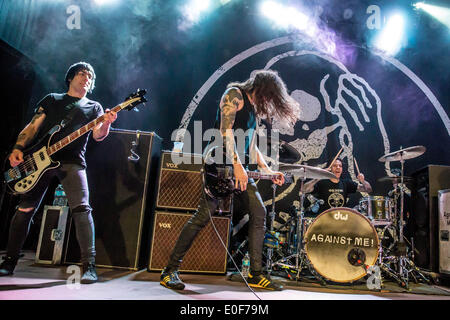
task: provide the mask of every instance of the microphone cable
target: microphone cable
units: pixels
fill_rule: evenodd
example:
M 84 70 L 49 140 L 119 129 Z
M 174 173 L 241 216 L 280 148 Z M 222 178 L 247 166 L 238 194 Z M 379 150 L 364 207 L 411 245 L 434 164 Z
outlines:
M 227 247 L 220 236 L 220 235 L 213 221 L 213 219 L 210 207 L 207 203 L 208 211 L 209 215 L 211 224 L 219 240 L 226 251 L 228 256 L 229 256 L 233 264 L 244 281 L 249 290 L 255 295 L 258 300 L 262 300 L 256 293 L 249 285 L 247 281 L 243 275 L 240 268 L 237 265 Z M 202 187 L 203 196 L 208 200 L 207 195 L 205 189 L 205 181 L 203 178 L 203 189 Z
M 140 160 L 140 156 L 136 152 L 139 145 L 140 132 L 138 129 L 136 132 L 136 139 L 130 144 L 132 145 L 130 149 L 130 156 L 128 156 L 128 160 L 135 163 L 139 161 Z

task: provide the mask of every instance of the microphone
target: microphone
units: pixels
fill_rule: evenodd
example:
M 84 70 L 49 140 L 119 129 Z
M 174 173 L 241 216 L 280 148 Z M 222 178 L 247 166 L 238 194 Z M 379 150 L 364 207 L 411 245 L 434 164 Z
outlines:
M 320 207 L 320 205 L 322 205 L 324 204 L 324 200 L 322 199 L 318 199 L 313 196 L 310 194 L 308 195 L 307 196 L 308 201 L 309 200 L 311 204 L 310 205 L 307 209 L 307 211 L 311 211 L 315 213 L 317 213 Z

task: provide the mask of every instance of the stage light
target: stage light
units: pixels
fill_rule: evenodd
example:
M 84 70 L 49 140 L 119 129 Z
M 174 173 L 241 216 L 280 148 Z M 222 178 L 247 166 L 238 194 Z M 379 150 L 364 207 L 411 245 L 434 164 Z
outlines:
M 113 4 L 118 2 L 120 0 L 94 0 L 94 2 L 98 5 L 102 6 L 103 5 Z
M 211 0 L 192 0 L 182 7 L 183 14 L 185 18 L 194 23 L 198 21 L 203 13 L 207 10 L 208 10 L 211 4 Z
M 282 5 L 273 1 L 266 1 L 261 4 L 260 10 L 262 14 L 270 19 L 278 26 L 286 29 L 291 27 L 295 28 L 299 30 L 305 30 L 308 25 L 309 19 L 306 15 L 299 11 L 295 8 Z
M 449 29 L 450 27 L 450 8 L 436 6 L 424 3 L 425 2 L 418 2 L 413 5 L 416 9 L 420 9 L 426 12 L 448 27 Z
M 395 14 L 388 19 L 385 26 L 382 30 L 379 36 L 375 39 L 374 46 L 389 55 L 394 56 L 401 49 L 404 38 L 405 21 L 403 16 L 399 14 Z
M 423 7 L 424 3 L 425 2 L 418 2 L 412 5 L 417 9 L 421 9 Z

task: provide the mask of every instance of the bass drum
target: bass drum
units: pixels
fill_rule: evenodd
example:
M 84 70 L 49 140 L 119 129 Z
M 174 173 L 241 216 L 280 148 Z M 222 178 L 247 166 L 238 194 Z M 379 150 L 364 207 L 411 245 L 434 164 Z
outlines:
M 379 240 L 378 235 L 374 227 L 367 218 L 358 212 L 349 208 L 339 207 L 329 209 L 320 214 L 309 227 L 305 235 L 305 249 L 308 257 L 315 270 L 322 276 L 331 281 L 343 283 L 353 282 L 361 278 L 367 274 L 365 268 L 374 265 L 377 261 L 379 250 Z

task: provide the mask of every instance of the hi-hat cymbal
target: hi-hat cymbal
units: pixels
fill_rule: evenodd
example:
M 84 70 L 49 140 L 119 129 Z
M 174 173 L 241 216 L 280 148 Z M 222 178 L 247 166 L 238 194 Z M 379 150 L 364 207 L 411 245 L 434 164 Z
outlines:
M 378 161 L 383 162 L 387 162 L 405 160 L 414 158 L 419 156 L 423 154 L 426 150 L 427 149 L 423 146 L 412 146 L 414 147 L 410 147 L 393 152 L 386 154 L 378 159 Z
M 381 182 L 391 182 L 395 181 L 399 182 L 401 181 L 401 177 L 399 176 L 387 176 L 380 178 L 376 181 Z M 403 179 L 404 182 L 409 182 L 413 180 L 413 178 L 408 176 L 404 176 Z
M 320 168 L 305 165 L 293 164 L 279 164 L 279 171 L 288 172 L 295 176 L 306 179 L 338 179 L 334 174 L 327 170 Z

